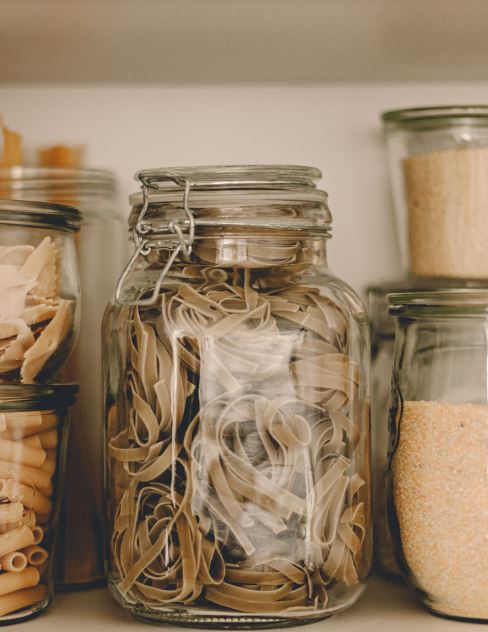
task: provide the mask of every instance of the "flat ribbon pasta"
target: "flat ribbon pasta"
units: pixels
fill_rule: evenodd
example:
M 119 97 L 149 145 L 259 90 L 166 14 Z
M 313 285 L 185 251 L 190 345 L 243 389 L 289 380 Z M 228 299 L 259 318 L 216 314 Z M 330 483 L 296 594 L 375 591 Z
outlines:
M 292 613 L 307 609 L 326 610 L 334 586 L 353 586 L 362 579 L 366 520 L 363 480 L 350 462 L 360 434 L 356 417 L 360 373 L 348 354 L 348 322 L 339 307 L 314 288 L 291 284 L 265 286 L 250 270 L 275 257 L 292 261 L 297 244 L 261 250 L 250 243 L 246 257 L 253 256 L 247 269 L 229 271 L 221 268 L 190 266 L 176 270 L 163 286 L 158 308 L 133 308 L 128 341 L 127 426 L 110 437 L 109 454 L 112 476 L 120 485 L 111 543 L 116 588 L 127 602 L 156 611 L 167 611 L 172 605 L 193 604 L 246 613 Z M 212 246 L 200 246 L 199 255 L 205 260 L 213 260 Z

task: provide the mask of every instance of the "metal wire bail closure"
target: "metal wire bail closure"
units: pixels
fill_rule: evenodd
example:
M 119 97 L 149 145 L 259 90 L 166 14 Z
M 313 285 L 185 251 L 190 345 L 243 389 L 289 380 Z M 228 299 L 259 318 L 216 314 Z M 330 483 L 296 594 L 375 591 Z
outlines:
M 191 255 L 195 233 L 195 218 L 189 206 L 189 200 L 192 183 L 188 177 L 168 175 L 146 176 L 141 172 L 135 177 L 141 182 L 142 188 L 143 203 L 137 223 L 133 231 L 133 237 L 136 248 L 117 284 L 115 295 L 115 301 L 121 305 L 130 306 L 150 306 L 156 303 L 164 279 L 180 252 L 188 259 Z M 168 224 L 168 231 L 178 237 L 178 244 L 171 252 L 166 263 L 163 268 L 151 296 L 145 299 L 127 300 L 122 298 L 123 287 L 139 257 L 147 257 L 152 249 L 150 237 L 155 231 L 152 225 L 144 220 L 150 203 L 149 196 L 150 189 L 158 191 L 157 182 L 171 181 L 183 188 L 183 209 L 187 217 L 189 229 L 187 233 L 183 232 L 187 222 L 171 220 Z

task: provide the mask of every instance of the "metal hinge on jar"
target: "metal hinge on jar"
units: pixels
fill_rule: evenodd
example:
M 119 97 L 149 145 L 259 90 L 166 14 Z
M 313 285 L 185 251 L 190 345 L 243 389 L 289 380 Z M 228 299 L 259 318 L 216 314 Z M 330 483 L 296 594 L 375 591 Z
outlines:
M 137 176 L 142 186 L 143 202 L 138 220 L 133 231 L 133 236 L 136 249 L 120 278 L 116 287 L 115 298 L 117 303 L 129 306 L 149 306 L 154 305 L 159 295 L 163 281 L 178 255 L 182 253 L 188 260 L 191 254 L 195 235 L 195 218 L 189 206 L 189 200 L 192 183 L 188 177 L 165 175 L 150 176 L 140 172 Z M 154 240 L 155 235 L 161 236 L 162 231 L 160 223 L 156 229 L 150 222 L 144 221 L 149 205 L 149 190 L 159 190 L 158 184 L 164 181 L 173 182 L 183 188 L 183 209 L 186 215 L 186 220 L 170 220 L 167 225 L 168 234 L 176 236 L 178 240 L 177 244 L 172 250 L 162 270 L 150 298 L 131 300 L 127 300 L 122 298 L 125 281 L 134 267 L 139 257 L 147 257 L 151 251 L 158 244 Z

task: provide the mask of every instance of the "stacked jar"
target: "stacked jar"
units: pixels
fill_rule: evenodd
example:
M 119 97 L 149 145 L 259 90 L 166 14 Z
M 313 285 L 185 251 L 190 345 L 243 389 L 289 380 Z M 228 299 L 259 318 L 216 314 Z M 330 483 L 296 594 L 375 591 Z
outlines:
M 120 275 L 127 257 L 127 240 L 122 218 L 116 203 L 116 179 L 110 171 L 83 168 L 33 167 L 16 166 L 11 168 L 0 168 L 0 196 L 18 199 L 33 199 L 76 206 L 83 211 L 82 227 L 76 242 L 76 247 L 80 270 L 81 292 L 81 319 L 79 336 L 65 373 L 67 379 L 80 383 L 80 391 L 71 416 L 73 421 L 68 448 L 66 490 L 61 515 L 62 532 L 59 547 L 57 578 L 58 585 L 74 587 L 103 581 L 105 577 L 103 535 L 103 416 L 101 366 L 101 325 L 104 309 L 112 293 L 114 284 Z
M 465 618 L 487 618 L 482 607 L 475 608 L 467 595 L 477 582 L 485 583 L 484 575 L 471 563 L 472 584 L 466 581 L 462 564 L 455 564 L 455 551 L 460 544 L 455 533 L 457 529 L 444 530 L 444 521 L 471 512 L 470 496 L 454 491 L 445 498 L 437 496 L 436 519 L 422 504 L 435 498 L 434 488 L 439 477 L 447 484 L 444 469 L 454 454 L 454 442 L 484 441 L 484 398 L 477 387 L 480 377 L 476 362 L 486 351 L 479 335 L 484 326 L 485 293 L 480 289 L 488 287 L 488 261 L 485 245 L 488 222 L 488 106 L 461 106 L 412 109 L 388 112 L 383 115 L 401 255 L 406 275 L 403 292 L 392 286 L 391 313 L 399 316 L 396 329 L 390 420 L 389 497 L 389 520 L 397 561 L 407 582 L 413 586 L 426 604 L 438 613 Z M 460 467 L 456 469 L 459 489 L 469 489 L 471 474 Z M 374 434 L 384 437 L 384 412 L 375 422 L 380 429 Z M 376 483 L 382 495 L 387 494 L 384 474 Z M 431 581 L 434 577 L 450 577 L 443 587 Z M 378 453 L 381 462 L 386 463 L 384 440 Z M 483 533 L 488 525 L 485 518 L 477 523 Z M 389 357 L 392 361 L 392 347 L 389 341 Z M 474 591 L 471 596 L 476 600 L 480 595 Z M 385 514 L 376 517 L 384 523 Z M 437 549 L 443 546 L 444 558 Z
M 325 193 L 315 186 L 321 172 L 307 167 L 246 166 L 152 170 L 138 173 L 143 193 L 133 196 L 130 222 L 136 248 L 104 317 L 104 374 L 106 394 L 107 513 L 109 525 L 109 587 L 116 600 L 138 617 L 151 621 L 238 628 L 283 626 L 322 619 L 347 608 L 361 596 L 369 572 L 371 549 L 368 369 L 369 357 L 368 323 L 364 308 L 355 293 L 327 268 L 326 239 L 330 233 L 331 218 Z
M 64 460 L 68 426 L 68 408 L 74 403 L 77 386 L 70 384 L 61 384 L 57 381 L 76 339 L 79 320 L 79 282 L 74 237 L 81 225 L 81 214 L 77 209 L 63 205 L 0 200 L 0 515 L 0 624 L 25 619 L 43 610 L 50 603 L 53 583 L 53 556 L 57 531 L 56 525 L 62 486 Z

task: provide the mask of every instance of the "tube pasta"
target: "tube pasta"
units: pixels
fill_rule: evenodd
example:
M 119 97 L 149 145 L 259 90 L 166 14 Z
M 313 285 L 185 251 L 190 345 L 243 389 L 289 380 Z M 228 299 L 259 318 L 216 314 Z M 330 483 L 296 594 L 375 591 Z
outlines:
M 32 435 L 30 436 L 24 437 L 22 441 L 23 445 L 31 447 L 33 447 L 41 449 L 43 448 L 39 435 Z
M 3 422 L 0 416 L 0 427 L 5 428 L 0 434 L 0 618 L 24 608 L 35 608 L 36 604 L 44 600 L 47 594 L 44 577 L 48 569 L 50 538 L 48 529 L 53 507 L 51 497 L 53 493 L 52 477 L 56 469 L 57 432 L 58 416 L 52 411 L 28 411 L 3 414 Z
M 42 425 L 43 419 L 46 416 L 37 411 L 27 411 L 25 412 L 21 412 L 3 413 L 2 416 L 5 420 L 5 427 L 10 430 L 15 429 L 28 429 L 35 428 Z
M 326 609 L 334 589 L 357 584 L 362 576 L 365 530 L 364 480 L 351 472 L 351 459 L 358 441 L 357 392 L 361 377 L 348 352 L 348 323 L 339 306 L 311 287 L 275 284 L 266 276 L 267 287 L 248 270 L 236 271 L 190 266 L 180 274 L 195 283 L 173 282 L 162 288 L 160 311 L 134 307 L 130 324 L 127 427 L 111 436 L 109 447 L 111 475 L 120 489 L 113 524 L 111 548 L 115 587 L 126 600 L 152 610 L 164 610 L 170 604 L 201 604 L 250 613 L 287 613 L 301 608 Z M 273 257 L 293 258 L 297 245 L 290 243 L 288 248 L 248 249 L 252 268 L 267 267 Z M 198 255 L 210 261 L 215 254 L 203 243 Z
M 29 564 L 36 567 L 40 566 L 46 562 L 48 558 L 48 553 L 46 549 L 37 545 L 33 545 L 25 548 L 22 552 L 26 557 Z
M 45 450 L 45 459 L 41 466 L 42 471 L 43 470 L 51 476 L 52 476 L 56 468 L 56 454 L 54 450 Z
M 11 503 L 0 504 L 0 525 L 6 525 L 16 523 L 21 524 L 23 518 L 24 508 L 21 502 L 9 502 Z
M 0 558 L 0 567 L 2 571 L 15 572 L 20 572 L 24 570 L 27 566 L 27 558 L 24 553 L 19 551 L 15 551 L 5 555 Z M 0 575 L 0 578 L 4 576 Z
M 24 548 L 33 544 L 34 542 L 34 538 L 32 530 L 24 525 L 0 535 L 0 557 L 8 553 Z
M 23 484 L 29 485 L 35 488 L 43 489 L 47 487 L 51 484 L 51 479 L 52 473 L 45 471 L 40 468 L 36 468 L 16 463 L 8 463 L 0 461 L 0 478 L 11 478 Z
M 47 430 L 36 436 L 38 436 L 40 440 L 41 446 L 46 450 L 51 450 L 56 449 L 58 443 L 58 435 L 57 430 L 53 429 L 51 430 Z
M 35 587 L 16 591 L 0 597 L 0 616 L 4 616 L 44 601 L 47 595 L 47 591 L 45 585 L 38 585 Z
M 40 492 L 45 496 L 49 498 L 53 495 L 54 491 L 54 488 L 52 482 L 49 485 L 43 488 L 40 488 Z
M 44 537 L 44 529 L 38 526 L 35 526 L 31 528 L 33 533 L 34 539 L 34 545 L 37 545 L 41 543 Z
M 41 425 L 20 427 L 12 427 L 8 426 L 6 430 L 0 434 L 1 438 L 20 440 L 25 437 L 45 432 L 56 427 L 58 423 L 58 419 L 56 414 L 48 412 L 46 415 L 42 414 L 42 420 Z
M 32 447 L 19 442 L 9 440 L 1 438 L 0 441 L 0 460 L 4 460 L 8 462 L 18 463 L 32 467 L 39 467 L 46 461 L 46 453 L 42 448 Z
M 0 499 L 7 499 L 14 502 L 21 502 L 25 508 L 34 510 L 34 512 L 42 514 L 50 513 L 52 509 L 52 502 L 38 490 L 32 488 L 32 487 L 21 484 L 11 479 L 0 479 Z
M 0 574 L 0 597 L 10 593 L 27 588 L 35 587 L 39 582 L 40 578 L 39 571 L 35 568 L 30 567 L 18 572 L 8 572 Z

